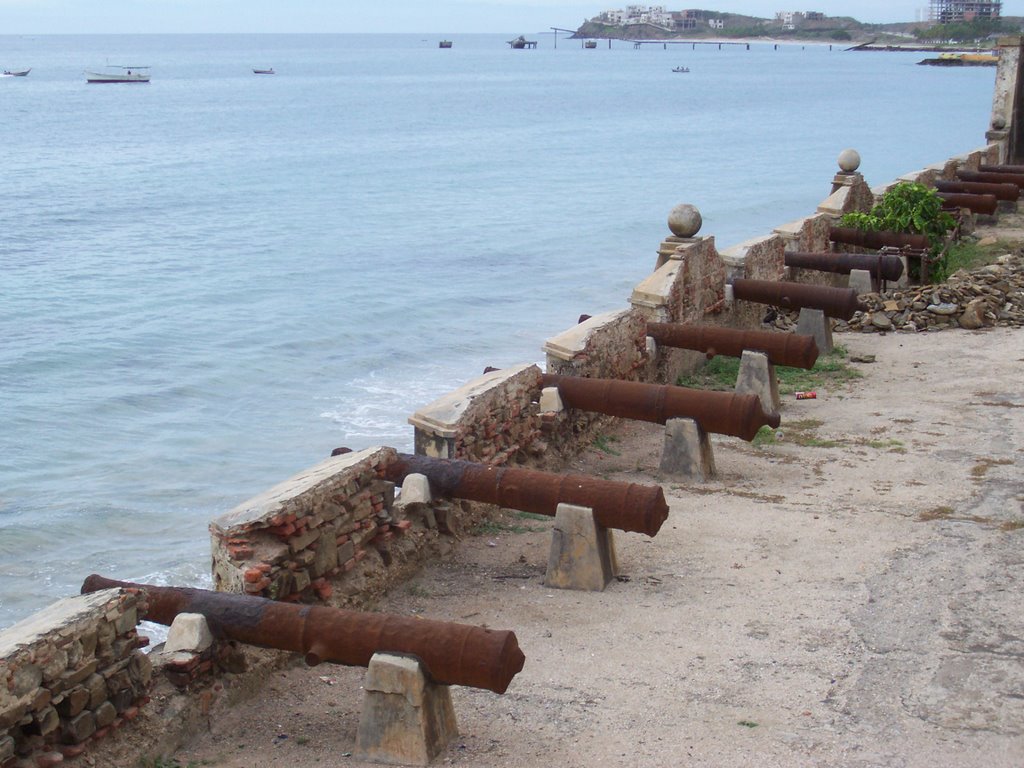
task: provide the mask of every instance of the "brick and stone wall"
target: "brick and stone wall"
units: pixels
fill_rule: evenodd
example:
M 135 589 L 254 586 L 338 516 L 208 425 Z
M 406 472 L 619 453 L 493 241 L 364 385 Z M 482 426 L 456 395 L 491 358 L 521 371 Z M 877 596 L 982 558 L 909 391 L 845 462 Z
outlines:
M 367 555 L 385 553 L 393 539 L 411 526 L 408 521 L 396 520 L 393 515 L 394 485 L 380 478 L 383 468 L 398 458 L 392 448 L 378 448 L 331 457 L 267 490 L 211 522 L 214 584 L 219 591 L 239 592 L 273 599 L 295 601 L 305 598 L 327 599 L 339 586 L 345 594 L 344 580 Z
M 528 463 L 538 455 L 540 448 L 537 444 L 540 434 L 536 403 L 539 397 L 541 371 L 537 365 L 524 364 L 506 369 L 489 372 L 417 410 L 408 420 L 414 428 L 414 441 L 416 453 L 430 457 L 483 462 L 498 465 L 510 462 L 520 464 Z
M 136 717 L 140 705 L 145 703 L 153 671 L 147 656 L 139 648 L 148 642 L 138 636 L 136 628 L 139 610 L 137 595 L 117 588 L 91 594 L 67 598 L 0 632 L 0 767 L 53 765 L 84 752 L 88 744 Z

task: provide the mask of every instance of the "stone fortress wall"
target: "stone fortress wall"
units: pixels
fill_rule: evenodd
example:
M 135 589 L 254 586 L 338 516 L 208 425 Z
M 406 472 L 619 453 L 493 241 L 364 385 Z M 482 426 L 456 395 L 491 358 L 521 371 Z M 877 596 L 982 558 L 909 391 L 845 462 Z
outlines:
M 399 459 L 395 449 L 383 447 L 331 456 L 211 521 L 212 569 L 216 589 L 289 601 L 364 608 L 429 557 L 444 556 L 457 536 L 489 513 L 484 505 L 433 499 L 413 488 L 396 497 L 395 485 L 383 479 L 386 468 Z M 870 189 L 853 164 L 843 157 L 830 194 L 812 214 L 720 252 L 712 236 L 699 236 L 699 213 L 687 205 L 675 208 L 669 220 L 673 233 L 659 246 L 653 272 L 634 288 L 627 308 L 590 318 L 544 342 L 547 373 L 667 383 L 700 364 L 700 353 L 659 349 L 646 334 L 646 322 L 695 322 L 754 330 L 761 326 L 762 306 L 728 299 L 728 279 L 789 280 L 831 285 L 836 277 L 784 268 L 785 251 L 829 251 L 828 226 L 846 211 L 867 211 L 887 187 Z M 0 633 L 0 768 L 53 764 L 81 754 L 91 741 L 135 719 L 154 678 L 151 659 L 139 649 L 148 641 L 137 633 L 137 623 L 146 613 L 140 596 L 129 590 L 114 589 L 64 599 Z M 607 417 L 565 412 L 543 391 L 539 366 L 527 364 L 486 373 L 412 414 L 415 452 L 429 456 L 557 470 L 606 426 Z M 1017 156 L 1017 122 L 1022 45 L 1020 39 L 1003 40 L 987 146 L 908 174 L 893 182 L 953 179 L 958 169 L 1013 161 Z M 166 676 L 197 697 L 196 679 L 218 673 L 218 665 L 209 659 L 161 669 Z M 207 709 L 219 686 L 204 688 L 202 706 Z

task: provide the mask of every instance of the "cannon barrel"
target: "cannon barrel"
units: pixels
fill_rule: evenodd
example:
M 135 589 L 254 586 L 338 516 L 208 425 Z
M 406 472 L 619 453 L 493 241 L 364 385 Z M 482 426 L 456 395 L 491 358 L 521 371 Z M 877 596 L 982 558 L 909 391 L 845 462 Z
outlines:
M 399 460 L 389 465 L 385 471 L 385 479 L 400 484 L 408 474 L 418 473 L 426 476 L 435 492 L 445 496 L 482 502 L 553 517 L 560 502 L 592 508 L 597 523 L 606 528 L 643 533 L 653 537 L 667 518 L 668 507 L 661 487 L 609 481 L 583 475 L 564 475 L 507 466 L 493 466 L 458 460 L 439 459 L 420 455 L 399 454 Z
M 257 646 L 302 653 L 311 667 L 324 661 L 365 668 L 377 651 L 416 655 L 432 679 L 438 683 L 476 687 L 503 694 L 513 678 L 523 667 L 525 659 L 513 632 L 433 620 L 278 602 L 254 596 L 190 588 L 157 586 L 117 581 L 93 574 L 84 581 L 82 594 L 115 587 L 144 591 L 147 605 L 144 619 L 169 626 L 179 613 L 202 613 L 215 636 Z
M 994 214 L 998 208 L 998 200 L 995 195 L 988 194 L 958 193 L 938 191 L 937 195 L 943 202 L 943 207 L 966 208 L 975 213 L 989 215 Z
M 856 254 L 821 252 L 787 252 L 784 256 L 784 262 L 786 266 L 843 274 L 849 274 L 853 269 L 869 271 L 875 279 L 897 280 L 902 276 L 904 268 L 902 259 L 897 256 L 889 254 Z
M 979 168 L 979 172 L 991 173 L 1018 174 L 1024 175 L 1024 165 L 1002 164 L 981 164 Z
M 701 351 L 710 358 L 718 355 L 740 357 L 745 350 L 765 353 L 773 364 L 808 369 L 812 368 L 819 353 L 814 337 L 809 335 L 760 331 L 745 331 L 692 324 L 647 323 L 647 332 L 659 345 Z
M 940 180 L 935 182 L 935 188 L 940 192 L 966 193 L 977 194 L 990 194 L 1002 201 L 1018 201 L 1020 194 L 1020 188 L 1014 184 L 1002 183 L 991 183 L 956 181 L 944 181 Z
M 1024 172 L 1020 173 L 980 171 L 957 170 L 956 174 L 957 178 L 963 181 L 969 182 L 992 183 L 1006 183 L 1013 184 L 1019 188 L 1024 187 Z
M 831 288 L 783 281 L 767 281 L 744 279 L 735 279 L 732 284 L 734 298 L 761 303 L 792 310 L 801 308 L 820 309 L 828 316 L 848 320 L 858 311 L 866 311 L 866 306 L 860 302 L 854 289 Z
M 832 227 L 828 238 L 832 241 L 876 250 L 886 247 L 894 247 L 899 248 L 908 247 L 920 250 L 926 250 L 930 248 L 930 243 L 925 235 L 886 231 L 870 231 L 847 227 Z
M 543 374 L 543 385 L 557 387 L 563 403 L 572 408 L 624 418 L 664 424 L 672 418 L 690 418 L 695 420 L 705 432 L 735 436 L 751 442 L 762 426 L 778 427 L 781 419 L 777 413 L 766 414 L 757 395 L 699 390 L 670 385 L 662 385 L 606 379 L 590 379 L 579 377 Z

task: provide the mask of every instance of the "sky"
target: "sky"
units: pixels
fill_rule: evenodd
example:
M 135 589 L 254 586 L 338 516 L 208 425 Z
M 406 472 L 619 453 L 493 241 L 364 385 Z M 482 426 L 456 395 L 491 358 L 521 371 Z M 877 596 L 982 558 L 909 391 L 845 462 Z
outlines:
M 294 32 L 406 32 L 410 33 L 537 32 L 553 26 L 573 29 L 602 11 L 626 6 L 624 0 L 399 0 L 371 2 L 350 0 L 116 0 L 0 0 L 0 34 Z M 696 0 L 700 4 L 685 5 L 677 0 L 640 0 L 639 4 L 661 3 L 670 11 L 695 8 L 770 18 L 779 10 L 816 10 L 831 16 L 852 16 L 862 22 L 883 23 L 927 18 L 928 0 L 801 0 L 801 5 L 792 0 Z M 1024 0 L 1003 0 L 1003 15 L 1024 16 Z

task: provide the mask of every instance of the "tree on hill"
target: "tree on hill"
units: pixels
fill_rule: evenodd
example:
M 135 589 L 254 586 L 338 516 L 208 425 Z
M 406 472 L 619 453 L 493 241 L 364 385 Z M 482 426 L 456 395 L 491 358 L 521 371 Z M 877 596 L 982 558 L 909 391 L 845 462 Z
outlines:
M 930 27 L 917 29 L 913 32 L 917 38 L 925 40 L 945 40 L 970 41 L 983 39 L 995 34 L 1000 34 L 1008 31 L 1007 26 L 1002 19 L 978 19 L 973 21 L 938 24 Z

